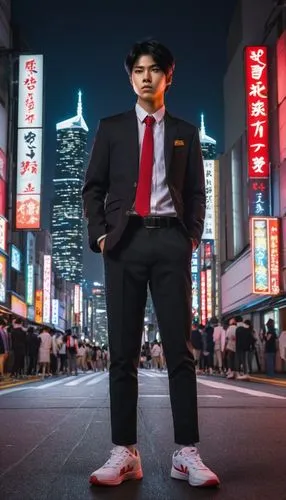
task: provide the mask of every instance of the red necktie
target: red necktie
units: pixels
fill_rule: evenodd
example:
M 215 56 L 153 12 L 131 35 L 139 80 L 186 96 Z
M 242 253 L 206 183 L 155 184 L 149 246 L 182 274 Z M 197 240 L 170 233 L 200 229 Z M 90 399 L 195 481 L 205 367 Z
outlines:
M 145 130 L 142 146 L 141 159 L 140 163 L 139 176 L 135 202 L 135 209 L 137 213 L 141 216 L 147 216 L 150 212 L 150 203 L 151 193 L 152 177 L 154 157 L 154 147 L 153 126 L 155 122 L 155 118 L 152 116 L 147 116 L 144 120 L 146 125 Z

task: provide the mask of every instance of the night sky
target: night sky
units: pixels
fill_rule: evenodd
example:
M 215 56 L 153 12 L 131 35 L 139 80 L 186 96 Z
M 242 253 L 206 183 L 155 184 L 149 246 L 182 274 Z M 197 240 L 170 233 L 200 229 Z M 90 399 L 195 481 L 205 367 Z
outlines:
M 189 0 L 170 2 L 162 1 L 142 2 L 110 0 L 83 0 L 75 2 L 68 0 L 12 0 L 13 21 L 21 30 L 22 36 L 32 51 L 45 54 L 45 94 L 44 193 L 43 228 L 50 229 L 49 207 L 53 192 L 52 180 L 55 171 L 56 123 L 76 114 L 77 94 L 79 87 L 83 93 L 83 114 L 89 128 L 89 151 L 98 122 L 101 117 L 122 112 L 133 107 L 135 98 L 123 65 L 125 56 L 135 41 L 152 36 L 168 46 L 175 56 L 176 64 L 173 84 L 167 96 L 166 104 L 170 113 L 193 123 L 199 127 L 201 111 L 205 114 L 207 134 L 217 139 L 219 153 L 223 150 L 223 77 L 226 67 L 226 39 L 229 23 L 237 0 Z M 102 281 L 102 259 L 85 247 L 84 256 L 85 275 L 96 280 Z

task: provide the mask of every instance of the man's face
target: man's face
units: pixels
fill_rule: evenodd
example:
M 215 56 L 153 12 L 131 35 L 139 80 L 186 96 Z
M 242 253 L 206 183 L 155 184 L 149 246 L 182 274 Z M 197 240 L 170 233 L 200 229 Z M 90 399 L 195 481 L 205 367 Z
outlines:
M 154 101 L 164 95 L 166 87 L 171 81 L 171 76 L 167 78 L 164 72 L 159 67 L 154 60 L 152 56 L 148 55 L 141 55 L 134 64 L 130 80 L 136 94 L 144 101 Z

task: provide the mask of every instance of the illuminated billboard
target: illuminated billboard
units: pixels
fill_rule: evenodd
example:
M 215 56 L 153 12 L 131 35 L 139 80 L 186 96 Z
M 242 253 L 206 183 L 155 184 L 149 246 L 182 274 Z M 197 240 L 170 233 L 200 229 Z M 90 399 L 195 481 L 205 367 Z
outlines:
M 16 212 L 16 229 L 40 229 L 41 184 L 42 166 L 42 118 L 43 96 L 43 55 L 22 55 L 19 59 L 18 134 L 17 171 Z
M 11 311 L 20 316 L 24 318 L 27 318 L 27 304 L 22 300 L 15 296 L 16 295 L 11 294 Z
M 205 325 L 207 320 L 207 297 L 206 292 L 207 294 L 206 283 L 206 272 L 204 269 L 202 272 L 201 270 L 200 283 L 201 287 L 200 291 L 201 299 L 201 321 L 203 325 Z
M 279 219 L 271 217 L 258 217 L 260 218 L 253 217 L 250 222 L 252 255 L 253 293 L 275 295 L 279 294 L 280 290 L 279 251 L 280 242 L 279 225 Z
M 6 219 L 0 216 L 0 250 L 6 252 L 7 248 L 7 223 Z
M 6 293 L 7 273 L 7 261 L 6 257 L 0 254 L 0 301 L 1 303 L 5 303 L 6 301 Z
M 42 323 L 43 319 L 43 291 L 41 290 L 36 290 L 35 297 L 35 321 L 38 323 Z
M 11 245 L 11 267 L 19 272 L 21 271 L 21 253 L 19 249 L 14 245 Z
M 45 323 L 49 323 L 51 318 L 51 271 L 52 273 L 51 264 L 51 255 L 44 255 L 44 259 L 43 282 L 43 322 Z
M 215 196 L 215 188 L 216 190 L 215 181 L 215 160 L 204 160 L 205 187 L 206 195 L 206 209 L 203 234 L 201 240 L 214 240 L 216 237 L 215 231 L 216 225 Z

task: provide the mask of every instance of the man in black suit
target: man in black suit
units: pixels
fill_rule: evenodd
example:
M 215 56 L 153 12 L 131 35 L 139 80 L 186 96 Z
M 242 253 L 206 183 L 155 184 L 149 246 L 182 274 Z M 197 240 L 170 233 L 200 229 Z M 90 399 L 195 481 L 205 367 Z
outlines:
M 115 445 L 110 458 L 104 466 L 92 473 L 89 481 L 93 484 L 117 485 L 127 479 L 139 479 L 143 477 L 139 453 L 135 447 L 137 440 L 137 369 L 139 361 L 148 284 L 150 289 L 156 312 L 168 368 L 171 404 L 174 424 L 175 442 L 183 447 L 173 454 L 171 477 L 186 480 L 193 486 L 217 485 L 219 481 L 216 475 L 203 464 L 195 444 L 199 441 L 195 365 L 189 345 L 191 322 L 191 294 L 190 263 L 192 250 L 199 245 L 203 229 L 205 210 L 204 172 L 198 130 L 192 125 L 168 114 L 164 105 L 165 93 L 171 86 L 175 60 L 169 50 L 157 41 L 149 40 L 134 45 L 126 59 L 125 65 L 132 86 L 137 96 L 136 108 L 128 112 L 101 120 L 97 131 L 83 190 L 84 209 L 88 223 L 89 241 L 92 251 L 102 252 L 104 259 L 110 354 L 110 389 L 112 440 Z

